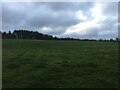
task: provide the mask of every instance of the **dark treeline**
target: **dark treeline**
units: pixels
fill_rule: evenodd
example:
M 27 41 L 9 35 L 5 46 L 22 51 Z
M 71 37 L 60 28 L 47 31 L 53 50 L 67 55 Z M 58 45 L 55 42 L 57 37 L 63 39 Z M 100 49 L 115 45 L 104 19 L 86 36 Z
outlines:
M 15 32 L 14 30 L 12 34 L 10 30 L 8 33 L 4 32 L 2 34 L 2 38 L 5 39 L 29 39 L 42 40 L 51 40 L 55 38 L 51 35 L 50 35 L 39 33 L 36 31 L 20 30 L 15 30 Z
M 26 39 L 41 40 L 74 40 L 89 41 L 120 41 L 117 37 L 115 40 L 111 39 L 108 40 L 104 39 L 105 40 L 101 39 L 98 40 L 94 39 L 83 39 L 69 38 L 59 38 L 55 36 L 54 38 L 52 35 L 44 34 L 40 33 L 36 31 L 21 30 L 14 30 L 13 33 L 10 31 L 7 33 L 5 32 L 0 32 L 1 33 L 2 33 L 2 39 Z

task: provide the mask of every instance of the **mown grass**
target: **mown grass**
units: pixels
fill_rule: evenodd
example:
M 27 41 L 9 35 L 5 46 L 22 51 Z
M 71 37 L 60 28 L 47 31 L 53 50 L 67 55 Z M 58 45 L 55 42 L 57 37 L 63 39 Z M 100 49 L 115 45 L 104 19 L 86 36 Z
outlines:
M 53 87 L 62 88 L 114 88 L 118 86 L 118 47 L 117 42 L 104 42 L 76 41 L 57 41 L 37 40 L 3 40 L 3 88 L 55 88 Z

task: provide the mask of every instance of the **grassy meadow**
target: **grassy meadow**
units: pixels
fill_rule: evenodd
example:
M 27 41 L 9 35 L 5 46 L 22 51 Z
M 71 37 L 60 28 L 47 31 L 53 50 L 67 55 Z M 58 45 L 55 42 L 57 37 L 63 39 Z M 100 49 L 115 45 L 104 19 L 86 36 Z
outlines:
M 114 88 L 118 86 L 118 47 L 117 42 L 107 42 L 85 41 L 68 41 L 46 40 L 20 40 L 4 39 L 2 44 L 3 52 L 2 50 L 3 74 L 3 88 Z

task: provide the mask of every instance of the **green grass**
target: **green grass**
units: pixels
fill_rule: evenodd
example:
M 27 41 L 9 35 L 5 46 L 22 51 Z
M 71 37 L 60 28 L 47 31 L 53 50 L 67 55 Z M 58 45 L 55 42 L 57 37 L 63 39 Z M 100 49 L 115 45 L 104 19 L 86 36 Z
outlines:
M 114 88 L 118 86 L 118 58 L 117 60 L 118 54 L 118 47 L 117 42 L 98 42 L 92 41 L 94 42 L 86 41 L 57 41 L 37 40 L 3 40 L 3 70 L 3 88 L 55 88 L 53 87 L 62 88 Z

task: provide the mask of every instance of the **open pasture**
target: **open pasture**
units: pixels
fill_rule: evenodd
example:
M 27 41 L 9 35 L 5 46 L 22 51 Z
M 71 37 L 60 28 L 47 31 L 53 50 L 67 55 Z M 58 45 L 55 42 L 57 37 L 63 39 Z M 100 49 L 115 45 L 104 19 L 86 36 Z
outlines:
M 62 88 L 113 88 L 117 87 L 118 83 L 118 47 L 117 42 L 107 42 L 85 41 L 71 41 L 43 40 L 20 40 L 4 39 L 2 45 L 3 51 L 2 49 L 3 75 L 3 88 L 55 88 L 53 87 Z

